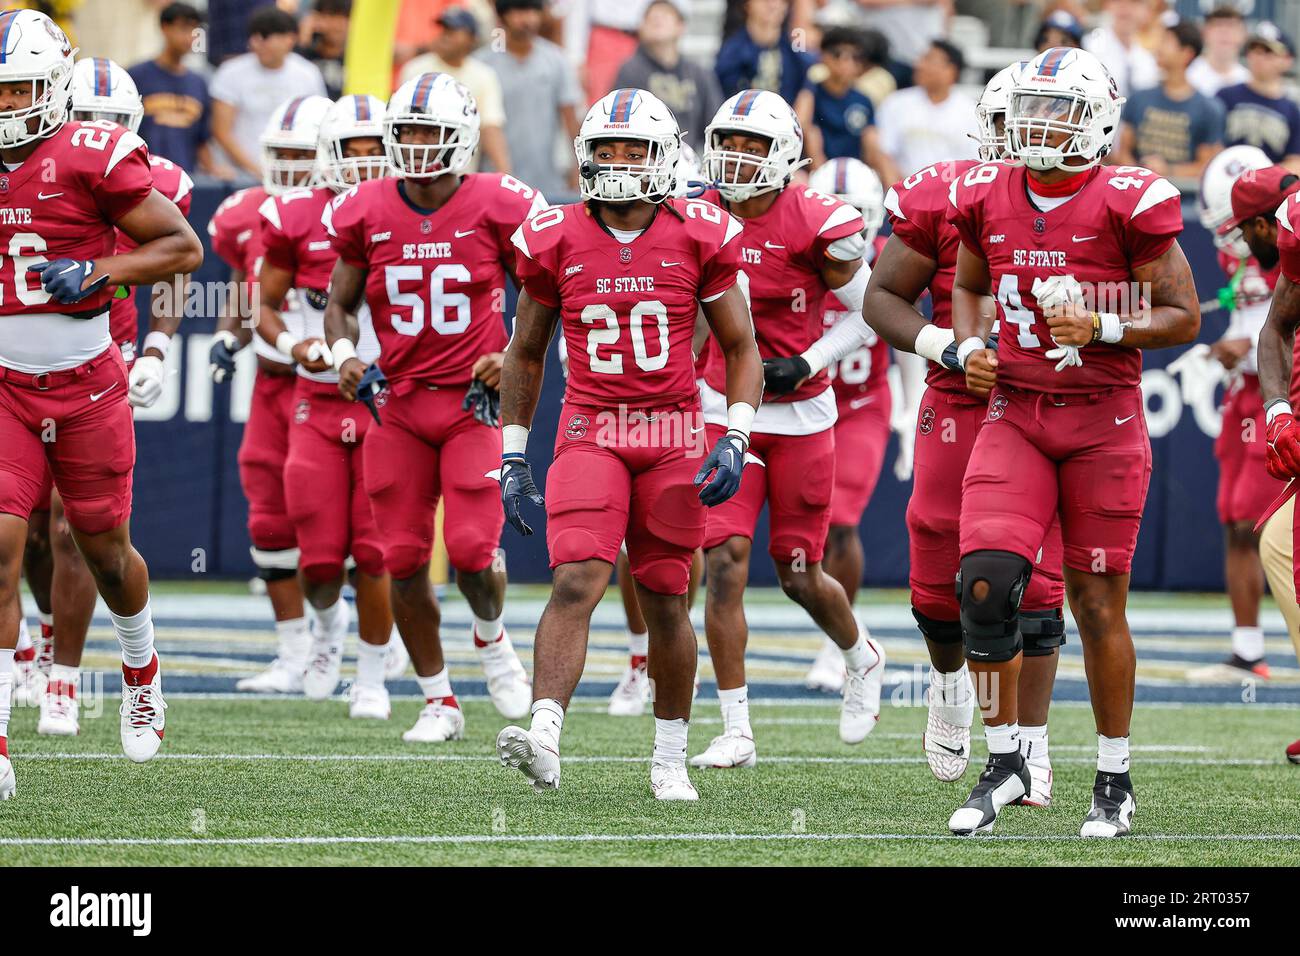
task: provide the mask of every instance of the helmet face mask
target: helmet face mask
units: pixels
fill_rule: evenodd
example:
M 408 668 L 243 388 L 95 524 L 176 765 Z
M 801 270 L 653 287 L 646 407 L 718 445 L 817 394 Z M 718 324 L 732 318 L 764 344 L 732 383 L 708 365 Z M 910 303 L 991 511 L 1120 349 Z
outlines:
M 388 174 L 389 168 L 382 121 L 385 106 L 379 98 L 366 96 L 349 96 L 342 98 L 331 107 L 321 125 L 319 150 L 321 183 L 335 191 L 342 192 L 370 179 L 380 178 Z
M 426 73 L 410 80 L 395 92 L 389 102 L 382 121 L 382 136 L 389 163 L 395 176 L 422 180 L 460 173 L 468 168 L 479 141 L 480 121 L 475 101 L 469 90 L 444 73 Z
M 1119 125 L 1120 108 L 1125 100 L 1119 96 L 1114 80 L 1096 57 L 1080 49 L 1052 48 L 1038 55 L 1021 70 L 1010 93 L 1005 121 L 1006 157 L 1037 171 L 1079 171 L 1097 165 L 1109 153 Z
M 321 165 L 318 150 L 321 128 L 326 115 L 333 105 L 327 98 L 320 96 L 306 96 L 292 99 L 280 105 L 272 114 L 260 139 L 263 163 L 263 187 L 269 195 L 281 195 L 294 189 L 313 188 L 321 184 Z
M 3 61 L 0 65 L 0 89 L 10 92 L 29 84 L 28 90 L 12 99 L 26 99 L 26 105 L 0 110 L 0 148 L 17 148 L 50 136 L 69 119 L 69 91 L 72 80 L 74 50 L 62 30 L 44 14 L 30 9 L 0 12 L 0 40 L 4 45 Z
M 681 146 L 681 134 L 671 110 L 649 92 L 627 88 L 612 91 L 590 108 L 574 141 L 574 150 L 580 170 L 595 168 L 593 173 L 580 176 L 580 195 L 583 200 L 613 203 L 641 202 L 660 203 L 672 196 L 677 184 L 677 169 Z
M 705 131 L 706 147 L 702 163 L 706 177 L 715 184 L 723 198 L 730 202 L 740 202 L 765 193 L 783 189 L 795 171 L 808 163 L 803 158 L 803 133 L 792 108 L 775 93 L 747 89 L 725 101 Z M 767 151 L 761 154 L 753 147 L 765 142 Z

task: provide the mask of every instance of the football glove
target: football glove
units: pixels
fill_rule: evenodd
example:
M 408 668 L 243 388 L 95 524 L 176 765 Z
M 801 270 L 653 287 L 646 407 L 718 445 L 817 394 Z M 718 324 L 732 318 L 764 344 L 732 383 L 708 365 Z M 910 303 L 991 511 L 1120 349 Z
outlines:
M 462 410 L 471 411 L 476 421 L 491 428 L 499 428 L 501 424 L 500 417 L 500 398 L 499 391 L 488 386 L 481 380 L 476 379 L 472 382 L 462 402 Z
M 539 508 L 544 507 L 544 500 L 535 483 L 529 463 L 520 455 L 503 456 L 500 477 L 502 500 L 506 520 L 521 535 L 528 536 L 533 534 L 533 530 L 523 519 L 521 513 L 522 499 L 526 498 Z
M 107 274 L 98 278 L 87 287 L 83 288 L 83 282 L 94 272 L 94 261 L 60 258 L 46 262 L 29 265 L 27 272 L 39 274 L 42 287 L 57 301 L 67 304 L 76 303 L 93 294 L 107 284 L 109 278 Z
M 356 389 L 357 400 L 364 403 L 377 425 L 382 425 L 378 409 L 377 398 L 379 393 L 389 388 L 389 383 L 377 362 L 367 367 Z
M 1266 429 L 1267 442 L 1266 467 L 1271 476 L 1280 480 L 1286 480 L 1294 476 L 1300 476 L 1300 432 L 1292 414 L 1283 412 L 1275 416 Z
M 1056 348 L 1047 350 L 1044 354 L 1048 360 L 1058 360 L 1055 369 L 1058 373 L 1067 367 L 1083 365 L 1079 346 L 1063 345 L 1058 344 Z
M 216 332 L 209 353 L 209 367 L 211 376 L 214 382 L 221 383 L 234 374 L 235 370 L 235 357 L 240 348 L 237 340 L 233 333 L 227 330 Z
M 773 394 L 787 394 L 795 390 L 801 381 L 812 373 L 808 361 L 801 356 L 793 357 L 767 359 L 763 361 L 764 381 L 765 389 Z
M 128 397 L 129 404 L 134 407 L 151 407 L 162 394 L 165 375 L 163 360 L 153 355 L 143 355 L 135 360 L 130 371 L 128 383 L 129 388 Z
M 1050 276 L 1045 279 L 1037 277 L 1033 282 L 1032 293 L 1041 309 L 1045 311 L 1069 303 L 1084 302 L 1084 293 L 1081 285 L 1071 274 Z
M 736 435 L 729 433 L 719 438 L 694 479 L 695 486 L 701 486 L 712 473 L 712 478 L 699 492 L 699 498 L 708 507 L 719 505 L 733 496 L 739 488 L 745 457 L 745 443 Z

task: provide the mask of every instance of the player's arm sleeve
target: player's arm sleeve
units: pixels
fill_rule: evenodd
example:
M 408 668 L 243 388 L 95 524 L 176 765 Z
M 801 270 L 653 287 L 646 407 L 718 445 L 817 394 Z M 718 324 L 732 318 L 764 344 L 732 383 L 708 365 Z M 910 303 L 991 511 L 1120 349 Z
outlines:
M 259 222 L 265 260 L 277 268 L 292 273 L 296 272 L 295 259 L 295 245 L 291 237 L 286 234 L 282 217 L 283 210 L 273 197 L 267 197 L 259 208 Z
M 702 263 L 700 282 L 697 298 L 701 301 L 707 301 L 717 297 L 735 285 L 740 267 L 740 244 L 737 238 L 742 230 L 741 223 L 733 216 L 725 215 L 720 241 L 716 248 L 702 250 L 704 257 Z
M 932 209 L 920 208 L 920 204 L 912 201 L 911 190 L 900 191 L 896 185 L 889 188 L 885 196 L 884 205 L 890 222 L 893 235 L 915 252 L 932 260 L 939 261 L 939 251 L 936 241 L 938 234 L 936 218 Z M 942 221 L 942 210 L 937 218 Z
M 342 194 L 326 204 L 322 213 L 322 222 L 330 238 L 332 247 L 342 260 L 355 267 L 363 269 L 368 268 L 364 232 L 364 221 L 360 215 L 359 204 L 354 201 L 356 187 L 351 191 Z
M 1183 223 L 1180 193 L 1167 179 L 1157 177 L 1147 184 L 1139 196 L 1124 226 L 1125 245 L 1131 267 L 1140 266 L 1157 258 L 1167 251 L 1182 231 Z
M 558 308 L 560 304 L 560 296 L 554 273 L 545 263 L 538 260 L 549 258 L 544 254 L 531 251 L 528 244 L 529 223 L 525 222 L 516 229 L 511 240 L 515 250 L 516 273 L 523 287 L 536 302 L 549 308 Z
M 90 191 L 99 210 L 108 222 L 117 222 L 146 199 L 153 190 L 153 176 L 144 142 L 137 134 L 123 129 L 120 134 L 110 139 L 103 151 L 106 156 L 99 176 L 92 176 Z
M 488 212 L 502 257 L 513 265 L 516 251 L 513 237 L 517 229 L 526 224 L 535 215 L 549 206 L 542 192 L 508 176 L 502 176 L 499 197 L 492 201 Z M 508 181 L 516 186 L 507 185 Z

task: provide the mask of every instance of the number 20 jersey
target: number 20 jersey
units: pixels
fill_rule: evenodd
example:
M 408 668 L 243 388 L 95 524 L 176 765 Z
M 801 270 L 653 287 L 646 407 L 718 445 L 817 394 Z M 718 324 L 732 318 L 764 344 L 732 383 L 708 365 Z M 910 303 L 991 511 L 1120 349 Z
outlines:
M 993 162 L 977 165 L 952 183 L 948 216 L 967 248 L 987 261 L 1001 321 L 999 348 L 999 382 L 1032 391 L 1074 393 L 1140 383 L 1142 359 L 1138 348 L 1094 342 L 1082 349 L 1083 365 L 1054 372 L 1054 361 L 1044 356 L 1055 345 L 1033 293 L 1034 280 L 1069 274 L 1097 296 L 1086 301 L 1088 308 L 1134 315 L 1144 306 L 1143 293 L 1132 281 L 1132 270 L 1166 253 L 1183 228 L 1179 191 L 1166 180 L 1139 166 L 1097 167 L 1084 175 L 1084 184 L 1071 198 L 1049 211 L 1040 211 L 1028 198 L 1025 167 Z
M 701 200 L 669 199 L 660 207 L 648 228 L 628 244 L 607 233 L 585 203 L 555 207 L 535 215 L 514 234 L 518 275 L 529 296 L 544 306 L 561 309 L 561 324 L 569 358 L 566 402 L 600 408 L 620 406 L 664 407 L 695 399 L 698 393 L 691 345 L 699 301 L 719 296 L 735 285 L 740 266 L 739 241 L 741 223 L 715 205 Z

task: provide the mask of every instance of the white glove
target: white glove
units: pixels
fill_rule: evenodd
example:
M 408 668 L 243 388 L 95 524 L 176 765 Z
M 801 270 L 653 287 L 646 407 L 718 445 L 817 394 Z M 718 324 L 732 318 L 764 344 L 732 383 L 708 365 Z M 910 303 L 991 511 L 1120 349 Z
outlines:
M 915 415 L 910 423 L 905 421 L 891 424 L 898 436 L 899 442 L 898 453 L 894 463 L 893 470 L 895 476 L 899 482 L 906 482 L 911 479 L 913 472 L 915 437 Z
M 1084 294 L 1081 284 L 1071 275 L 1054 275 L 1045 279 L 1035 278 L 1031 291 L 1041 309 L 1045 311 L 1067 303 L 1083 303 Z
M 323 342 L 311 342 L 308 346 L 307 355 L 308 361 L 312 362 L 324 360 L 328 368 L 334 368 L 334 362 L 333 355 L 328 345 Z
M 162 394 L 165 375 L 164 364 L 162 360 L 152 355 L 145 355 L 136 359 L 130 371 L 128 383 L 129 387 L 128 400 L 132 407 L 151 407 Z
M 1047 359 L 1059 359 L 1054 370 L 1060 373 L 1065 367 L 1078 366 L 1082 367 L 1083 363 L 1080 352 L 1080 346 L 1062 345 L 1058 343 L 1056 348 L 1048 350 L 1044 353 Z

